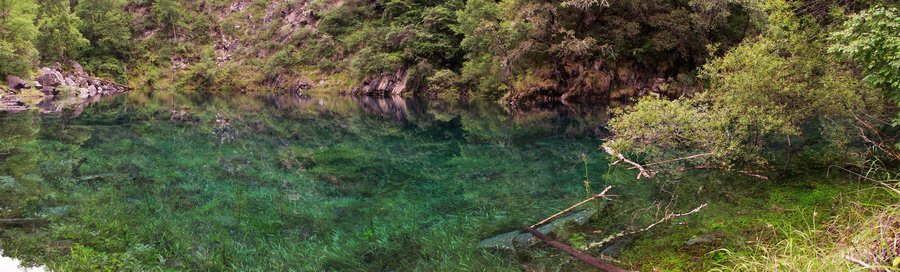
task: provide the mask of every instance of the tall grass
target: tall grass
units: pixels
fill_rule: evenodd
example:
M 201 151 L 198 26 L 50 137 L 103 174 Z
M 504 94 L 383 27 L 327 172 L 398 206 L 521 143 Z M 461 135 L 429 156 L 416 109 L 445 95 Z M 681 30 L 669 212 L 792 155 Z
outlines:
M 751 241 L 748 250 L 736 250 L 720 249 L 709 254 L 723 254 L 727 257 L 725 263 L 712 271 L 900 271 L 900 194 L 897 171 L 885 169 L 880 162 L 872 162 L 866 174 L 860 175 L 862 179 L 876 183 L 876 187 L 870 190 L 883 190 L 885 198 L 869 199 L 851 195 L 861 192 L 850 192 L 837 202 L 836 208 L 840 211 L 823 225 L 812 223 L 799 226 L 787 224 L 771 226 L 772 232 L 767 234 L 761 234 L 756 241 Z

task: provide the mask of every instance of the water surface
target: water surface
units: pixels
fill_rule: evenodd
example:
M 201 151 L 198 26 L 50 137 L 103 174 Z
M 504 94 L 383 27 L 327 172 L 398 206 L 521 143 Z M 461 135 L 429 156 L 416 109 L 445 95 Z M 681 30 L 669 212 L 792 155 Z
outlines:
M 509 256 L 476 248 L 479 240 L 535 222 L 585 197 L 583 156 L 588 157 L 590 173 L 603 173 L 607 164 L 597 148 L 604 134 L 605 108 L 558 106 L 517 111 L 490 101 L 426 101 L 399 98 L 379 99 L 332 96 L 196 96 L 165 93 L 132 93 L 52 115 L 34 112 L 0 113 L 0 218 L 34 218 L 34 223 L 2 227 L 0 245 L 10 257 L 60 270 L 111 270 L 368 271 L 488 271 L 530 269 L 564 269 L 572 264 L 557 257 Z

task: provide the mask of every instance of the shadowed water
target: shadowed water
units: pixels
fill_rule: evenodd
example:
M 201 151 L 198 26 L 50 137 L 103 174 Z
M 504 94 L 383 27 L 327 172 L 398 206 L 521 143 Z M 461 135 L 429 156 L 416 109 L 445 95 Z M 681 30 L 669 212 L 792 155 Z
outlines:
M 523 266 L 557 268 L 562 260 L 542 256 L 509 256 L 477 248 L 479 240 L 532 223 L 586 197 L 582 153 L 588 157 L 590 173 L 604 173 L 606 164 L 597 147 L 604 136 L 605 109 L 559 106 L 520 111 L 508 109 L 489 101 L 424 101 L 398 98 L 382 99 L 329 96 L 188 96 L 168 93 L 132 93 L 52 115 L 34 112 L 0 113 L 0 217 L 33 220 L 26 223 L 2 226 L 0 245 L 5 255 L 58 270 L 126 270 L 353 271 L 518 270 Z

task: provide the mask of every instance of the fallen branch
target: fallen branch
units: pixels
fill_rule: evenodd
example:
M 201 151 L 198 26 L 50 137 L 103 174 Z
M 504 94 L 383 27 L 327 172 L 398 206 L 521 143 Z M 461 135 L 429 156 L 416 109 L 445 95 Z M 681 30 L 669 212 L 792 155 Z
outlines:
M 611 164 L 614 165 L 620 162 L 624 162 L 630 164 L 640 172 L 638 174 L 636 179 L 640 179 L 642 175 L 643 176 L 648 178 L 652 178 L 656 173 L 655 171 L 650 171 L 644 168 L 642 165 L 635 162 L 627 159 L 622 154 L 617 152 L 611 148 L 607 146 L 603 146 L 603 149 L 609 154 L 619 159 Z
M 610 236 L 598 242 L 594 242 L 581 249 L 588 250 L 593 248 L 600 247 L 611 241 L 616 239 L 627 235 L 631 235 L 646 231 L 658 225 L 671 220 L 677 218 L 689 215 L 695 213 L 699 211 L 707 205 L 706 202 L 690 211 L 685 213 L 681 213 L 669 214 L 665 216 L 661 219 L 656 222 L 649 225 L 643 228 L 635 230 L 626 230 Z
M 838 166 L 833 166 L 839 169 L 843 170 L 858 177 L 877 183 L 888 189 L 900 194 L 900 190 L 896 188 L 894 188 L 895 186 L 890 185 L 882 181 L 871 178 L 842 167 Z
M 669 163 L 677 161 L 692 159 L 701 157 L 710 156 L 714 154 L 715 153 L 709 152 L 708 153 L 704 153 L 692 155 L 684 157 L 667 160 L 656 162 L 651 163 L 643 165 L 645 167 L 649 166 L 662 164 Z M 627 169 L 631 170 L 636 169 L 633 167 Z
M 866 135 L 866 131 L 862 128 L 857 126 L 856 127 L 859 131 L 859 136 L 866 142 L 872 145 L 881 150 L 896 160 L 900 160 L 900 151 L 893 147 L 891 143 L 896 139 L 896 136 L 885 139 L 882 132 L 877 128 L 873 125 L 856 115 L 852 115 L 855 119 L 873 133 L 877 141 L 872 139 Z
M 679 168 L 664 170 L 664 172 L 686 172 L 691 170 L 706 169 L 716 169 L 720 170 L 727 171 L 727 170 L 722 169 L 722 167 L 715 165 L 699 165 L 699 166 L 684 168 Z M 749 176 L 765 180 L 769 180 L 769 177 L 759 174 L 754 173 L 749 171 L 742 170 L 738 170 L 733 172 L 735 172 Z
M 849 261 L 859 265 L 863 267 L 864 268 L 869 269 L 873 271 L 882 271 L 882 270 L 872 266 L 860 260 L 848 255 L 845 255 L 844 258 Z
M 629 271 L 598 259 L 592 256 L 582 252 L 565 244 L 550 238 L 546 235 L 528 226 L 523 226 L 523 230 L 530 233 L 541 240 L 545 243 L 551 246 L 563 251 L 584 262 L 587 264 L 607 272 L 627 272 Z
M 610 190 L 612 186 L 607 186 L 602 192 L 582 201 L 571 206 L 553 215 L 530 226 L 532 228 L 534 228 L 550 221 L 576 208 L 593 200 L 600 198 L 606 198 L 614 195 L 605 195 Z

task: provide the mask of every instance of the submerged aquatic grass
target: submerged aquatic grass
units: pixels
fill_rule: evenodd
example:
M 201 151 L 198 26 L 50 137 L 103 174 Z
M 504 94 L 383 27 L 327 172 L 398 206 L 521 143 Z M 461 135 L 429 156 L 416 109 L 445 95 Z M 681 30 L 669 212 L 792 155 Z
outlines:
M 12 128 L 21 126 L 22 143 L 8 146 L 0 170 L 17 181 L 16 187 L 2 192 L 18 213 L 10 216 L 46 218 L 51 224 L 37 229 L 5 228 L 0 244 L 11 256 L 62 271 L 111 270 L 236 270 L 240 271 L 405 270 L 437 271 L 458 270 L 492 271 L 517 270 L 515 260 L 477 248 L 478 240 L 518 227 L 583 196 L 579 153 L 596 151 L 597 140 L 580 133 L 566 134 L 565 129 L 551 124 L 558 116 L 516 123 L 514 117 L 480 119 L 481 111 L 455 107 L 446 112 L 414 114 L 397 110 L 367 107 L 349 99 L 326 102 L 343 103 L 332 107 L 298 105 L 276 108 L 245 103 L 240 107 L 221 107 L 214 102 L 174 108 L 191 108 L 186 115 L 158 105 L 134 105 L 135 101 L 116 101 L 88 109 L 76 118 L 21 114 L 4 116 L 3 125 Z M 548 259 L 540 265 L 556 266 L 538 250 L 533 257 Z M 601 168 L 606 164 L 599 160 L 590 167 Z

